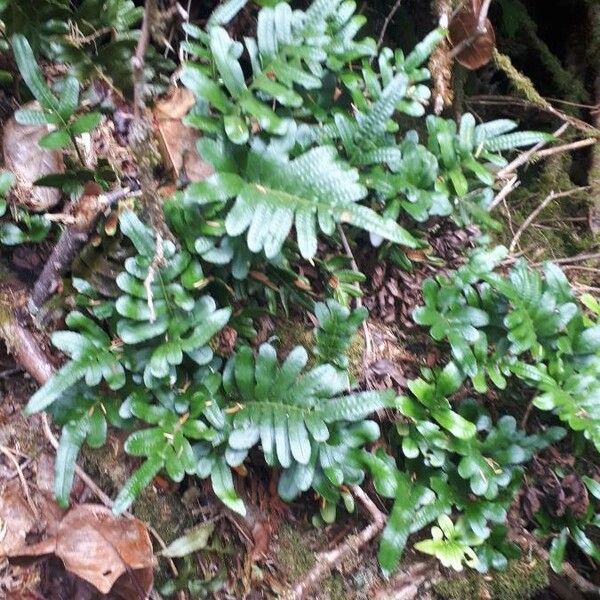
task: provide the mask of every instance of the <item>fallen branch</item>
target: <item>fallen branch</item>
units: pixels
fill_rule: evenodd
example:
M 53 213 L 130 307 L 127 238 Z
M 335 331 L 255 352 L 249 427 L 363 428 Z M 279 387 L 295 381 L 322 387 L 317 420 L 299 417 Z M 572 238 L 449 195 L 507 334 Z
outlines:
M 305 576 L 301 581 L 297 583 L 286 597 L 289 600 L 302 600 L 307 592 L 331 572 L 334 566 L 340 564 L 349 556 L 371 541 L 384 527 L 386 518 L 369 497 L 359 486 L 352 486 L 352 491 L 373 519 L 372 523 L 360 532 L 347 538 L 344 543 L 330 551 L 320 553 L 316 558 L 315 565 Z
M 27 292 L 23 285 L 18 283 L 12 276 L 8 270 L 0 266 L 2 281 L 0 288 L 0 337 L 4 340 L 8 353 L 13 356 L 17 364 L 21 366 L 38 382 L 48 380 L 54 372 L 54 368 L 41 346 L 40 342 L 26 325 L 25 320 L 30 318 L 23 309 L 27 298 Z
M 56 292 L 60 284 L 62 275 L 70 268 L 73 261 L 87 241 L 100 216 L 111 206 L 119 200 L 126 196 L 140 194 L 130 192 L 128 188 L 120 189 L 103 195 L 97 184 L 87 184 L 84 193 L 80 199 L 69 207 L 66 214 L 68 222 L 35 284 L 28 302 L 28 307 L 31 313 L 35 315 L 50 296 Z

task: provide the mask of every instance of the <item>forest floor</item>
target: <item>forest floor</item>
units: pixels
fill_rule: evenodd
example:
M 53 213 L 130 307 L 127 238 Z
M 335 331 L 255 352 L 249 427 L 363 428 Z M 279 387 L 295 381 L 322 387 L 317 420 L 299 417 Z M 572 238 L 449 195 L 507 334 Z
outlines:
M 141 598 L 144 590 L 117 587 L 105 594 L 73 573 L 85 568 L 97 571 L 99 585 L 135 570 L 141 582 L 154 579 L 153 597 L 182 597 L 186 586 L 198 598 L 215 597 L 223 600 L 285 598 L 297 584 L 308 581 L 325 557 L 350 544 L 350 549 L 305 597 L 321 600 L 512 600 L 568 598 L 580 600 L 583 596 L 549 570 L 549 566 L 530 548 L 504 572 L 484 575 L 453 573 L 414 551 L 407 551 L 400 569 L 388 580 L 383 579 L 377 562 L 375 542 L 353 549 L 353 537 L 373 524 L 373 514 L 359 506 L 355 514 L 318 530 L 310 523 L 319 501 L 308 493 L 290 506 L 278 499 L 275 478 L 255 465 L 250 473 L 240 467 L 239 492 L 248 508 L 245 518 L 231 512 L 216 500 L 209 486 L 197 480 L 174 484 L 158 475 L 133 506 L 132 515 L 148 526 L 151 542 L 143 534 L 133 535 L 126 559 L 107 530 L 92 540 L 78 539 L 74 528 L 61 526 L 65 513 L 54 503 L 54 434 L 42 416 L 24 417 L 23 409 L 37 385 L 5 348 L 0 349 L 0 539 L 6 545 L 26 542 L 36 550 L 11 562 L 0 557 L 0 600 L 81 600 Z M 418 266 L 410 275 L 390 264 L 376 264 L 374 256 L 356 256 L 367 279 L 364 302 L 374 317 L 354 345 L 351 359 L 356 377 L 363 389 L 394 388 L 401 392 L 421 368 L 439 363 L 439 352 L 412 328 L 411 311 L 420 304 L 422 280 L 441 271 L 416 254 L 411 257 Z M 588 230 L 586 199 L 576 194 L 564 204 L 552 204 L 532 224 L 520 229 L 544 197 L 557 188 L 557 179 L 578 170 L 563 162 L 529 174 L 538 187 L 532 195 L 528 180 L 498 212 L 507 225 L 500 241 L 511 247 L 514 257 L 526 255 L 534 260 L 559 259 L 578 291 L 600 292 L 596 242 Z M 126 433 L 110 432 L 104 448 L 83 450 L 70 501 L 82 510 L 82 521 L 92 506 L 110 505 L 110 501 L 130 476 L 136 463 L 122 452 Z M 160 555 L 160 550 L 202 522 L 216 523 L 202 551 L 176 563 Z M 440 228 L 432 234 L 431 244 L 448 268 L 460 264 L 461 250 L 472 245 L 471 232 Z M 26 245 L 2 257 L 28 284 L 37 278 L 49 249 Z M 170 133 L 163 123 L 162 137 L 167 170 L 188 157 L 190 142 L 178 127 Z M 267 325 L 268 332 L 282 339 L 281 351 L 311 336 L 312 327 L 303 315 L 291 326 Z M 97 155 L 118 162 L 121 172 L 128 158 L 114 141 L 115 128 L 95 139 Z M 509 524 L 520 531 L 528 520 L 523 495 L 516 498 Z M 579 553 L 573 561 L 589 580 L 600 586 L 600 576 L 591 561 Z M 543 454 L 538 469 L 543 470 L 545 460 L 569 463 L 571 457 L 555 451 L 553 455 Z M 18 529 L 18 539 L 7 540 L 6 522 L 19 523 Z M 95 557 L 85 567 L 76 563 L 73 553 Z M 68 570 L 57 557 L 62 551 L 74 559 Z M 105 557 L 117 553 L 115 572 Z M 205 165 L 198 162 L 192 166 L 201 174 Z M 148 561 L 147 544 L 152 544 Z

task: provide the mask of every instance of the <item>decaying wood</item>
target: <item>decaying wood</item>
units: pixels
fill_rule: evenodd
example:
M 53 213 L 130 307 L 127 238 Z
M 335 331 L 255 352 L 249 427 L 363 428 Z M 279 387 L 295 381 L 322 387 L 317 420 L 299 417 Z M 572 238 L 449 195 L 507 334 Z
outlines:
M 103 195 L 100 188 L 94 183 L 88 183 L 85 188 L 83 196 L 68 208 L 66 214 L 68 222 L 34 286 L 27 306 L 32 314 L 38 313 L 44 302 L 58 290 L 62 275 L 70 268 L 73 261 L 87 241 L 100 216 L 113 204 L 130 193 L 128 188 L 121 189 Z
M 0 336 L 4 341 L 8 351 L 19 365 L 23 367 L 37 382 L 46 382 L 54 372 L 51 356 L 43 350 L 44 342 L 38 339 L 31 329 L 27 327 L 28 316 L 25 309 L 27 298 L 27 291 L 7 269 L 0 265 Z
M 349 537 L 344 543 L 330 551 L 320 553 L 317 557 L 314 567 L 306 574 L 304 578 L 295 585 L 287 596 L 285 600 L 302 600 L 309 591 L 320 581 L 328 575 L 335 566 L 340 564 L 347 558 L 375 538 L 385 525 L 386 518 L 360 486 L 352 486 L 352 492 L 362 504 L 372 518 L 372 523 L 358 533 Z

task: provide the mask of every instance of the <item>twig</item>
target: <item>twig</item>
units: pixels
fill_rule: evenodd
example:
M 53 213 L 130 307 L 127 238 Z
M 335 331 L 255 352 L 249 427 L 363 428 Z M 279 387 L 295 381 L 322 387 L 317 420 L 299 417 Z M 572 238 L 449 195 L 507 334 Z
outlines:
M 566 265 L 561 269 L 566 270 L 571 270 L 587 272 L 592 273 L 598 275 L 600 275 L 600 269 L 598 268 L 574 265 Z
M 145 55 L 150 38 L 150 28 L 155 8 L 155 0 L 146 0 L 144 10 L 142 26 L 135 53 L 131 59 L 134 97 L 134 114 L 135 118 L 139 118 L 140 114 L 140 108 L 144 106 L 144 84 L 143 77 L 144 73 Z
M 487 32 L 486 23 L 489 10 L 491 4 L 491 0 L 484 0 L 481 7 L 478 19 L 477 27 L 474 33 L 460 42 L 460 43 L 453 47 L 449 54 L 452 59 L 456 57 L 467 48 L 473 44 L 476 40 Z
M 539 151 L 534 154 L 534 158 L 543 158 L 559 153 L 565 152 L 582 148 L 593 145 L 599 142 L 596 137 L 592 137 L 584 139 L 574 142 Z
M 530 160 L 529 159 L 548 143 L 547 141 L 541 141 L 525 152 L 520 155 L 497 173 L 497 178 L 501 179 L 505 179 L 510 175 L 518 168 Z M 560 137 L 570 125 L 568 123 L 564 123 L 553 134 L 555 138 Z
M 286 597 L 290 600 L 302 600 L 307 592 L 311 589 L 321 580 L 330 573 L 334 566 L 342 562 L 350 555 L 372 540 L 384 527 L 386 518 L 369 497 L 359 486 L 352 486 L 352 491 L 356 497 L 363 505 L 373 519 L 372 523 L 360 532 L 347 538 L 345 542 L 330 551 L 321 553 L 317 557 L 314 567 L 309 571 L 301 581 L 297 583 Z
M 506 199 L 506 197 L 520 185 L 520 183 L 516 175 L 509 180 L 507 182 L 500 191 L 495 197 L 490 205 L 489 211 L 490 212 Z
M 147 303 L 150 314 L 149 320 L 151 323 L 155 321 L 156 317 L 154 306 L 152 288 L 152 284 L 155 278 L 156 272 L 163 262 L 164 260 L 163 239 L 161 233 L 157 231 L 156 234 L 156 248 L 155 253 L 149 268 L 148 273 L 144 281 L 143 285 L 147 295 Z
M 119 200 L 126 196 L 140 195 L 136 192 L 130 193 L 129 188 L 119 189 L 106 194 L 94 194 L 89 187 L 81 198 L 74 204 L 69 207 L 66 216 L 69 222 L 61 235 L 34 286 L 28 303 L 28 307 L 31 313 L 35 315 L 50 296 L 58 289 L 62 275 L 70 268 L 73 261 L 88 239 L 101 214 Z
M 342 226 L 339 222 L 337 226 L 339 232 L 344 250 L 351 263 L 353 271 L 360 274 L 362 273 L 359 268 L 352 251 Z M 370 332 L 369 332 L 366 320 L 362 325 L 363 333 L 365 341 L 365 352 L 363 356 L 363 364 L 366 368 L 369 358 L 372 353 L 372 342 Z M 361 296 L 355 299 L 357 307 L 362 307 L 363 305 Z
M 13 452 L 6 446 L 0 445 L 0 450 L 14 465 L 22 487 L 27 500 L 27 502 L 37 520 L 39 515 L 36 507 L 32 500 L 27 482 L 22 471 L 21 465 L 19 463 Z
M 589 260 L 600 260 L 600 253 L 585 253 L 587 254 L 582 254 L 571 257 L 567 257 L 555 259 L 551 260 L 555 264 L 572 264 L 582 262 Z M 530 267 L 531 266 L 536 267 L 545 264 L 542 262 L 531 263 Z
M 384 22 L 377 44 L 377 48 L 375 54 L 378 54 L 384 41 L 387 30 L 394 16 L 401 6 L 402 0 L 396 0 L 394 5 L 388 14 Z
M 548 205 L 552 201 L 561 198 L 573 195 L 575 193 L 588 189 L 588 187 L 580 187 L 558 193 L 553 192 L 546 197 L 540 204 L 524 221 L 517 231 L 509 247 L 509 252 L 513 253 L 522 235 L 529 226 L 536 218 Z
M 504 106 L 508 104 L 513 105 L 521 106 L 525 108 L 534 109 L 553 115 L 562 121 L 589 135 L 597 135 L 600 133 L 598 129 L 584 121 L 571 116 L 559 110 L 553 106 L 542 97 L 540 95 L 541 103 L 521 98 L 517 98 L 510 96 L 498 96 L 479 95 L 468 97 L 467 102 L 488 105 L 500 105 Z

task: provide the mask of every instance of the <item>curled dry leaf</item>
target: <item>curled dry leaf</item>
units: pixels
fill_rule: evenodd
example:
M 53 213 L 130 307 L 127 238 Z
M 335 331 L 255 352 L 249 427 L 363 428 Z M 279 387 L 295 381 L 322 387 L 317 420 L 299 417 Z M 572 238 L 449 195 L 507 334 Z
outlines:
M 34 529 L 36 520 L 21 491 L 16 484 L 12 485 L 7 485 L 1 490 L 0 495 L 0 558 L 11 554 L 11 552 L 20 547 L 25 543 L 25 538 L 28 533 Z
M 166 97 L 156 102 L 154 109 L 154 116 L 156 120 L 161 153 L 165 162 L 174 172 L 178 179 L 183 173 L 190 182 L 200 181 L 211 175 L 213 171 L 210 165 L 202 160 L 197 150 L 196 143 L 198 139 L 197 131 L 185 125 L 182 120 L 194 103 L 194 96 L 189 90 L 182 88 L 171 88 Z
M 495 34 L 493 27 L 489 19 L 485 19 L 485 32 L 478 31 L 479 20 L 481 7 L 481 2 L 477 0 L 466 4 L 456 14 L 449 24 L 449 36 L 452 46 L 456 47 L 468 41 L 464 49 L 456 56 L 456 60 L 467 69 L 474 70 L 486 65 L 492 58 L 496 43 Z
M 125 600 L 148 597 L 153 584 L 153 550 L 149 534 L 144 524 L 137 519 L 117 518 L 104 506 L 88 504 L 81 504 L 65 514 L 58 527 L 55 535 L 33 545 L 13 548 L 7 553 L 9 557 L 14 559 L 54 554 L 61 559 L 66 569 L 91 584 L 103 594 L 111 592 L 113 596 Z
M 13 115 L 5 124 L 3 134 L 3 151 L 6 169 L 10 170 L 16 176 L 16 184 L 11 193 L 12 200 L 17 204 L 37 212 L 44 212 L 56 205 L 60 199 L 60 190 L 53 188 L 33 185 L 35 181 L 49 174 L 64 172 L 64 165 L 61 151 L 45 150 L 39 146 L 38 141 L 49 132 L 48 125 L 23 125 L 18 123 Z M 39 106 L 37 102 L 31 102 L 21 108 L 37 110 Z

